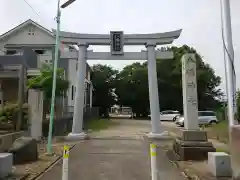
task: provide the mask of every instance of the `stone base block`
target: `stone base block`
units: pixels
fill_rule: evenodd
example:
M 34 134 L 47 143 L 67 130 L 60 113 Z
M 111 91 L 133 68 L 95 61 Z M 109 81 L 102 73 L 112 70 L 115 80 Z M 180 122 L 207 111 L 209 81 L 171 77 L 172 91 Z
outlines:
M 9 175 L 12 171 L 13 159 L 13 155 L 10 153 L 0 153 L 0 179 L 1 179 Z
M 69 135 L 65 137 L 65 140 L 69 141 L 73 141 L 84 140 L 89 138 L 85 132 L 81 132 L 83 133 L 73 133 L 67 134 Z
M 216 150 L 213 146 L 213 144 L 212 143 L 207 141 L 207 136 L 206 132 L 202 131 L 191 131 L 183 130 L 182 133 L 182 138 L 179 138 L 175 139 L 173 146 L 173 149 L 177 156 L 178 156 L 180 160 L 206 160 L 208 157 L 208 152 L 215 152 Z
M 211 172 L 215 177 L 232 177 L 232 173 L 230 157 L 227 153 L 221 152 L 209 152 L 208 155 L 208 165 Z
M 194 130 L 187 130 L 183 129 L 182 131 L 181 129 L 181 137 L 183 141 L 206 141 L 208 140 L 207 133 L 206 131 Z

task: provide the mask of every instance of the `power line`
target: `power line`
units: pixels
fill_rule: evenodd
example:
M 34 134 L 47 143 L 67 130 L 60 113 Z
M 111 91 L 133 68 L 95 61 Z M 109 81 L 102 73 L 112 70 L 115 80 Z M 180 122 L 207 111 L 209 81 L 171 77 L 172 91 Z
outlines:
M 30 3 L 26 0 L 23 0 L 32 10 L 37 16 L 41 18 L 39 14 L 40 13 L 37 13 Z
M 28 1 L 29 0 L 23 0 L 32 10 L 39 18 L 39 20 L 43 20 L 46 21 L 45 18 L 44 18 L 41 16 L 40 15 Z M 50 18 L 51 20 L 51 25 L 54 21 L 54 24 L 56 19 L 54 18 Z M 64 22 L 60 23 L 63 24 L 63 23 Z M 47 0 L 45 0 L 45 1 L 46 1 Z M 49 18 L 48 19 L 49 21 Z
M 40 15 L 35 9 L 28 1 L 29 0 L 23 0 L 32 10 L 39 18 L 40 22 L 42 19 L 42 21 L 46 21 L 45 18 L 44 18 L 41 16 Z M 52 24 L 54 20 L 55 23 L 54 19 L 51 18 L 51 24 Z M 49 19 L 48 18 L 48 20 L 49 20 Z

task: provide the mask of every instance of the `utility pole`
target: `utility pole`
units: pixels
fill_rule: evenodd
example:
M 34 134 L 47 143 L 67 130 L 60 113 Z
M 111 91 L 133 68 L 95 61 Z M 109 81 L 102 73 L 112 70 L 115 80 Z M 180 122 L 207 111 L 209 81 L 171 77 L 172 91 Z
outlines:
M 54 65 L 53 66 L 53 75 L 52 92 L 51 103 L 50 116 L 49 129 L 48 136 L 47 153 L 48 154 L 52 154 L 52 138 L 53 124 L 55 113 L 55 97 L 56 83 L 57 69 L 59 54 L 59 40 L 60 22 L 60 18 L 61 14 L 60 7 L 60 0 L 58 0 L 57 9 L 57 14 L 56 18 L 57 26 L 56 36 L 55 45 Z
M 234 116 L 236 112 L 236 78 L 234 64 L 234 52 L 232 40 L 232 36 L 231 19 L 230 4 L 230 0 L 221 0 L 223 25 L 223 40 L 224 50 L 226 62 L 226 74 L 227 72 L 226 79 L 226 83 L 227 91 L 226 89 L 227 94 L 228 104 L 228 117 L 229 125 L 231 128 L 234 124 L 235 118 Z
M 59 37 L 60 27 L 61 9 L 59 8 L 65 8 L 75 1 L 76 0 L 69 0 L 66 2 L 60 7 L 60 0 L 58 0 L 57 7 L 57 14 L 56 18 L 57 26 L 56 34 L 55 47 L 54 64 L 53 69 L 53 76 L 52 93 L 51 102 L 50 117 L 49 128 L 48 137 L 47 150 L 47 154 L 51 155 L 52 153 L 52 135 L 54 118 L 55 104 L 55 98 L 56 84 L 57 70 L 59 54 Z

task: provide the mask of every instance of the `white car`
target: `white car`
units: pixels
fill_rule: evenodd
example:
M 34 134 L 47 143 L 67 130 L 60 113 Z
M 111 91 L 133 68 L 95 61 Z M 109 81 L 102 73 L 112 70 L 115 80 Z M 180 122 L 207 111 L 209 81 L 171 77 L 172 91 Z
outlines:
M 204 125 L 204 124 L 208 125 L 212 125 L 218 123 L 218 120 L 216 116 L 216 113 L 212 111 L 198 111 L 198 117 L 199 125 Z M 183 127 L 184 125 L 184 116 L 182 116 L 178 118 L 175 123 L 180 126 Z
M 174 121 L 174 117 L 175 118 L 180 115 L 179 111 L 167 110 L 165 111 L 160 112 L 160 120 L 163 121 Z
M 176 117 L 180 116 L 180 115 L 179 111 L 169 110 L 164 111 L 160 112 L 160 121 L 173 121 L 177 118 Z M 147 116 L 150 118 L 150 115 Z

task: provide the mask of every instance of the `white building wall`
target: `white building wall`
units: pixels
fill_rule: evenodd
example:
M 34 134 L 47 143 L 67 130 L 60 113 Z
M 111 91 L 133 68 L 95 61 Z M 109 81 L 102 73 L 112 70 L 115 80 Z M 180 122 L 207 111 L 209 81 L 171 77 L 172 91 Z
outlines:
M 76 59 L 72 59 L 70 60 L 69 61 L 69 69 L 68 73 L 69 81 L 69 89 L 67 94 L 68 96 L 68 106 L 74 106 L 74 102 L 76 89 L 76 83 L 78 78 L 77 75 L 77 61 Z M 91 74 L 89 70 L 87 73 L 87 75 L 86 79 L 90 80 L 90 74 Z M 84 101 L 86 105 L 86 98 Z
M 55 42 L 54 37 L 33 25 L 30 24 L 30 25 L 18 30 L 19 31 L 15 32 L 9 36 L 8 36 L 3 40 L 0 42 L 0 46 L 1 50 L 3 48 L 5 44 L 54 44 Z
M 16 32 L 14 32 L 10 35 L 0 40 L 0 54 L 4 55 L 3 49 L 6 44 L 29 45 L 34 45 L 51 44 L 49 45 L 55 44 L 55 38 L 41 29 L 32 24 L 29 25 L 20 29 Z M 67 98 L 66 98 L 68 106 L 73 106 L 74 104 L 74 100 L 76 88 L 77 72 L 77 60 L 75 59 L 70 60 L 69 58 L 68 75 L 69 85 L 69 89 L 67 93 Z M 41 68 L 42 63 L 52 63 L 52 51 L 50 50 L 45 50 L 45 54 L 38 55 L 38 68 Z M 69 51 L 68 46 L 64 46 L 64 51 Z M 87 79 L 90 80 L 90 72 L 88 72 Z M 73 88 L 74 95 L 72 97 L 72 86 Z
M 44 54 L 39 54 L 38 57 L 38 68 L 41 68 L 42 66 L 42 64 L 47 63 L 52 63 L 52 51 L 50 50 L 46 50 Z
M 69 62 L 69 69 L 68 74 L 69 80 L 69 84 L 68 99 L 68 106 L 73 106 L 74 104 L 74 100 L 76 88 L 77 72 L 77 61 L 74 59 L 70 59 Z

